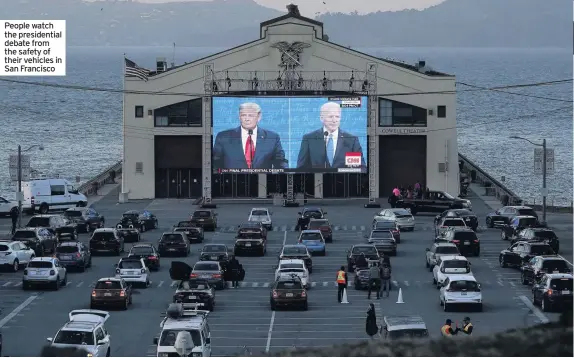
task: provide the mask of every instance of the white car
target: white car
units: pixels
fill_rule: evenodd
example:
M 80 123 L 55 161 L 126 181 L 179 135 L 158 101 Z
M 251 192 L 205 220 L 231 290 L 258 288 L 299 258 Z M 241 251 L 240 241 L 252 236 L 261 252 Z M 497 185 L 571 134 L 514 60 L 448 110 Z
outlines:
M 386 220 L 395 221 L 400 230 L 404 230 L 413 231 L 415 227 L 415 219 L 410 210 L 401 208 L 394 208 L 390 209 L 385 209 L 374 215 L 373 221 Z
M 434 243 L 431 247 L 426 249 L 426 266 L 431 272 L 436 264 L 438 259 L 443 256 L 451 256 L 455 255 L 456 256 L 460 255 L 458 247 L 454 243 L 444 242 L 437 242 L 439 243 Z
M 0 216 L 3 215 L 9 215 L 11 211 L 11 210 L 16 209 L 17 211 L 18 206 L 18 202 L 8 200 L 2 197 L 0 197 Z
M 453 227 L 467 227 L 466 222 L 461 218 L 455 218 L 447 217 L 443 219 L 441 219 L 443 220 L 437 224 L 435 234 L 437 238 L 441 237 L 445 232 L 449 230 Z
M 36 257 L 31 259 L 24 271 L 22 286 L 25 291 L 36 285 L 50 285 L 53 289 L 57 290 L 62 286 L 66 286 L 67 282 L 67 269 L 61 264 L 57 258 L 49 257 Z
M 305 288 L 309 288 L 309 273 L 304 261 L 300 259 L 292 259 L 290 260 L 281 260 L 278 265 L 275 274 L 275 280 L 278 280 L 283 277 L 289 278 L 293 275 L 298 276 L 301 280 L 302 283 Z
M 51 347 L 58 347 L 65 348 L 74 347 L 88 351 L 87 357 L 107 357 L 111 356 L 111 337 L 103 325 L 109 319 L 110 314 L 105 311 L 86 309 L 73 310 L 69 314 L 69 321 L 59 330 L 54 338 L 46 338 Z
M 22 188 L 24 195 L 23 210 L 33 213 L 38 211 L 41 214 L 46 214 L 50 211 L 60 210 L 64 210 L 75 207 L 87 207 L 87 199 L 85 195 L 78 192 L 78 189 L 72 183 L 65 179 L 57 178 L 52 179 L 35 179 L 30 181 L 22 182 Z
M 440 289 L 440 303 L 443 307 L 444 311 L 447 312 L 451 307 L 465 305 L 475 306 L 477 311 L 482 311 L 482 300 L 481 285 L 478 283 L 473 275 L 456 275 L 458 276 L 447 277 Z
M 273 213 L 266 208 L 252 208 L 249 216 L 248 221 L 250 221 L 261 222 L 263 226 L 267 228 L 268 230 L 272 230 L 273 226 L 271 214 Z
M 19 271 L 20 265 L 24 265 L 29 263 L 35 256 L 35 252 L 25 244 L 19 241 L 0 241 L 0 266 L 5 266 L 10 268 L 14 272 Z
M 129 283 L 133 283 L 138 284 L 146 288 L 151 284 L 150 277 L 150 270 L 146 265 L 144 259 L 140 258 L 122 258 L 116 266 L 116 277 L 121 278 L 125 281 Z
M 463 256 L 457 255 L 459 256 L 443 256 L 438 259 L 436 264 L 433 270 L 433 282 L 436 286 L 438 290 L 443 284 L 447 278 L 453 279 L 461 275 L 472 275 L 470 266 L 470 262 Z

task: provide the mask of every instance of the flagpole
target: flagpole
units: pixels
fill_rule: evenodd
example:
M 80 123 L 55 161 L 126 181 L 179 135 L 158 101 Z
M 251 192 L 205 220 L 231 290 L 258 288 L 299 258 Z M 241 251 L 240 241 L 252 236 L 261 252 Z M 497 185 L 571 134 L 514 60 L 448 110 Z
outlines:
M 122 66 L 123 66 L 122 73 L 123 71 L 122 84 L 122 134 L 123 138 L 122 153 L 122 174 L 121 191 L 119 201 L 121 203 L 127 202 L 126 185 L 127 168 L 125 159 L 126 157 L 126 136 L 125 99 L 125 89 L 126 67 L 126 54 L 124 53 Z

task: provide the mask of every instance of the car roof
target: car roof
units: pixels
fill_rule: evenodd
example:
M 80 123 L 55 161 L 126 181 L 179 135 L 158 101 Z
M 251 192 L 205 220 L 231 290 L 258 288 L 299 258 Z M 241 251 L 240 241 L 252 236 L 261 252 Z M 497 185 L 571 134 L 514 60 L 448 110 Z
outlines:
M 37 228 L 33 227 L 35 228 L 29 227 L 24 227 L 16 229 L 16 231 L 36 231 L 42 229 L 46 229 L 44 228 Z
M 329 220 L 326 218 L 311 218 L 310 221 L 321 221 L 326 222 Z
M 136 210 L 129 210 L 127 211 L 126 211 L 122 214 L 139 214 L 140 212 Z
M 373 247 L 374 249 L 374 245 L 370 244 L 356 244 L 352 246 L 352 248 L 363 247 Z
M 384 316 L 383 320 L 387 327 L 387 331 L 392 331 L 410 329 L 427 329 L 424 321 L 421 316 L 415 315 L 405 315 L 403 316 Z
M 61 329 L 61 330 L 66 331 L 72 331 L 93 332 L 100 324 L 100 322 L 82 321 L 73 321 L 66 323 Z
M 32 258 L 31 262 L 54 262 L 55 258 L 51 257 L 36 257 Z
M 200 329 L 204 324 L 207 320 L 201 315 L 191 317 L 187 316 L 183 318 L 176 319 L 167 317 L 163 324 L 163 330 L 180 329 Z
M 282 260 L 280 261 L 280 265 L 285 264 L 304 264 L 304 260 L 300 259 L 290 259 L 286 260 Z
M 134 257 L 124 257 L 120 258 L 120 261 L 128 261 L 137 262 L 141 262 L 142 258 Z
M 80 244 L 80 242 L 76 241 L 62 241 L 58 243 L 58 246 L 79 246 Z
M 308 249 L 307 248 L 305 245 L 301 244 L 288 244 L 283 246 L 283 249 L 289 247 L 295 247 Z
M 304 206 L 303 211 L 321 211 L 323 210 L 319 207 L 305 207 Z
M 536 246 L 551 246 L 547 243 L 538 241 L 524 241 L 523 243 L 527 245 Z
M 444 255 L 446 256 L 441 256 L 441 260 L 443 261 L 458 260 L 464 261 L 468 261 L 469 260 L 465 257 L 461 255 Z
M 308 233 L 321 233 L 321 231 L 319 230 L 303 230 L 302 229 L 301 234 Z
M 276 283 L 283 282 L 288 282 L 301 283 L 301 279 L 297 276 L 295 275 L 292 277 L 283 277 L 285 276 L 279 277 L 276 281 Z
M 203 244 L 205 245 L 201 248 L 204 249 L 206 247 L 223 247 L 227 249 L 227 245 L 226 244 L 214 243 L 210 243 L 208 244 Z
M 445 217 L 444 216 L 443 221 L 450 220 L 454 220 L 463 221 L 465 220 L 459 217 Z
M 531 215 L 518 215 L 513 217 L 515 219 L 519 219 L 532 218 L 536 219 L 537 218 Z
M 564 261 L 566 262 L 567 261 L 563 258 L 559 256 L 555 255 L 539 255 L 534 257 L 539 258 L 545 261 L 547 260 Z
M 269 211 L 269 210 L 268 208 L 260 207 L 255 207 L 251 209 L 251 211 L 258 210 L 262 210 Z
M 449 242 L 439 242 L 432 244 L 438 247 L 440 246 L 445 247 L 457 247 L 456 244 Z
M 45 218 L 61 216 L 62 215 L 56 214 L 37 214 L 39 215 L 35 215 L 31 218 L 37 218 L 37 217 L 41 218 Z
M 85 211 L 91 208 L 87 207 L 71 207 L 73 208 L 69 208 L 65 210 L 66 212 L 71 211 L 69 212 L 74 211 Z
M 96 282 L 102 282 L 109 281 L 120 282 L 121 280 L 120 278 L 112 277 L 103 277 L 105 278 L 101 278 Z
M 94 233 L 105 232 L 116 232 L 118 231 L 114 228 L 99 228 L 95 230 Z
M 527 228 L 524 230 L 531 230 L 537 232 L 554 232 L 554 230 L 550 228 Z
M 194 268 L 197 264 L 205 263 L 214 264 L 218 264 L 218 265 L 220 264 L 219 261 L 211 260 L 201 260 L 203 261 L 199 261 L 194 264 Z
M 574 277 L 572 274 L 564 273 L 547 273 L 546 276 L 547 276 L 551 279 L 573 279 Z
M 239 228 L 260 228 L 261 226 L 261 225 L 259 221 L 252 221 L 248 222 L 241 224 Z
M 503 207 L 506 208 L 522 209 L 532 209 L 532 207 L 526 206 L 505 206 L 507 207 Z
M 147 248 L 152 247 L 153 249 L 153 244 L 149 243 L 139 243 L 141 244 L 136 244 L 132 246 L 132 250 L 134 248 L 145 247 Z
M 472 228 L 466 227 L 453 227 L 452 226 L 451 231 L 456 232 L 458 231 L 463 232 L 470 232 L 474 233 L 474 229 L 473 231 Z
M 457 274 L 456 276 L 452 276 L 451 282 L 454 281 L 472 281 L 477 282 L 476 277 L 475 279 L 474 275 L 469 274 L 465 274 L 463 275 Z M 449 277 L 451 277 L 450 275 Z

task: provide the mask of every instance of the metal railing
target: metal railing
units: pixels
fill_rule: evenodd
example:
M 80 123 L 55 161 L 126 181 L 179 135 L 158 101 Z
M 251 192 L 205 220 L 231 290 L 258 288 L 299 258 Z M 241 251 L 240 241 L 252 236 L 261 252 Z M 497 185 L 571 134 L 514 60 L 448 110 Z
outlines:
M 121 160 L 116 163 L 110 166 L 104 170 L 99 174 L 91 179 L 82 184 L 77 190 L 87 196 L 95 195 L 96 188 L 100 188 L 107 184 L 113 183 L 112 174 L 114 172 L 117 179 L 122 172 L 122 162 Z

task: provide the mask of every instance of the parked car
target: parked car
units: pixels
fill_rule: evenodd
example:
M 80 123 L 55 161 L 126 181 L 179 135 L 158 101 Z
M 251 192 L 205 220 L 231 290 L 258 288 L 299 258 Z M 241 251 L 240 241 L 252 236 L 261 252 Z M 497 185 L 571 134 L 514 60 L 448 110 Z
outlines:
M 59 243 L 56 249 L 56 257 L 60 260 L 60 264 L 64 266 L 68 269 L 74 268 L 80 270 L 82 273 L 86 268 L 91 267 L 92 263 L 91 255 L 89 249 L 82 242 L 72 241 L 70 242 L 63 242 Z
M 50 286 L 55 290 L 60 290 L 58 289 L 67 285 L 67 271 L 65 267 L 59 263 L 58 258 L 48 257 L 36 257 L 31 260 L 24 271 L 22 286 L 25 291 L 35 286 Z
M 35 253 L 33 249 L 29 248 L 25 243 L 17 241 L 0 240 L 0 267 L 5 267 L 9 268 L 12 272 L 18 272 L 20 268 L 25 266 L 27 264 L 35 257 Z
M 400 230 L 413 231 L 415 227 L 415 218 L 409 210 L 401 208 L 392 208 L 390 209 L 385 209 L 378 213 L 374 216 L 374 220 L 386 220 L 395 221 Z
M 65 236 L 69 237 L 73 240 L 76 240 L 78 236 L 78 229 L 75 223 L 70 222 L 61 215 L 49 214 L 51 215 L 36 215 L 29 219 L 28 223 L 26 225 L 27 228 L 44 228 L 48 230 L 59 239 Z
M 97 228 L 101 228 L 105 227 L 105 220 L 104 216 L 98 213 L 95 209 L 91 208 L 69 208 L 64 213 L 64 217 L 71 222 L 75 223 L 78 228 L 78 230 L 87 233 Z
M 542 310 L 546 312 L 558 310 L 572 309 L 573 299 L 573 278 L 572 274 L 545 274 L 541 279 L 539 283 L 535 284 L 532 289 L 533 299 L 532 298 L 533 304 L 541 306 Z
M 538 217 L 536 212 L 531 207 L 523 206 L 505 206 L 505 207 L 490 213 L 486 217 L 486 224 L 488 228 L 491 228 L 504 225 L 510 223 L 510 220 L 516 216 L 520 216 L 524 215 L 529 216 Z
M 17 229 L 12 237 L 12 241 L 18 241 L 23 243 L 34 250 L 36 256 L 41 257 L 47 254 L 51 254 L 55 252 L 57 240 L 56 236 L 49 230 L 45 228 L 24 228 L 20 229 Z
M 279 307 L 299 307 L 304 310 L 308 310 L 307 290 L 302 282 L 297 276 L 286 278 L 281 278 L 275 282 L 271 288 L 270 301 L 271 310 L 275 311 Z

